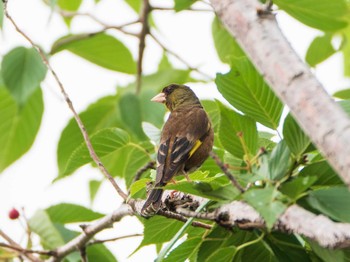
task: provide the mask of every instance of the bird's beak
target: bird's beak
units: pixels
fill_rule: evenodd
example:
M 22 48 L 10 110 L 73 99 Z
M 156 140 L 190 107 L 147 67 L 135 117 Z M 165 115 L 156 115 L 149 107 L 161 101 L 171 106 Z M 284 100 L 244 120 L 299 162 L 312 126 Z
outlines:
M 165 103 L 166 100 L 165 93 L 162 92 L 158 94 L 151 99 L 152 102 Z

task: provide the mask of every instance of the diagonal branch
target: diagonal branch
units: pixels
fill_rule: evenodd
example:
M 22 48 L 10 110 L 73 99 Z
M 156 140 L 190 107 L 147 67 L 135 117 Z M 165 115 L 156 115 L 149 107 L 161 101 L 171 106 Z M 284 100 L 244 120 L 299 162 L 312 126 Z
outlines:
M 4 12 L 6 17 L 12 24 L 15 28 L 17 32 L 25 38 L 39 54 L 43 62 L 53 76 L 58 85 L 63 96 L 77 123 L 82 134 L 90 155 L 93 160 L 104 175 L 111 183 L 119 195 L 125 200 L 127 199 L 127 195 L 123 191 L 118 185 L 114 179 L 109 173 L 94 150 L 90 140 L 89 136 L 83 123 L 80 117 L 76 111 L 71 100 L 68 95 L 64 87 L 57 74 L 51 66 L 46 56 L 44 51 L 28 36 L 21 30 L 13 19 L 8 12 L 7 7 L 7 2 L 4 2 Z
M 264 10 L 264 6 L 257 0 L 210 0 L 219 18 L 241 46 L 281 100 L 290 108 L 291 112 L 306 133 L 335 169 L 346 184 L 350 187 L 350 138 L 350 119 L 342 109 L 330 97 L 306 65 L 301 60 L 292 48 L 281 32 L 273 14 L 258 15 L 258 10 Z
M 151 10 L 151 6 L 150 5 L 149 0 L 143 0 L 143 6 L 140 18 L 140 23 L 141 21 L 142 27 L 139 36 L 139 45 L 138 54 L 137 73 L 136 90 L 136 94 L 139 94 L 141 90 L 142 70 L 143 57 L 145 48 L 145 44 L 146 36 L 147 36 L 149 32 L 148 17 Z

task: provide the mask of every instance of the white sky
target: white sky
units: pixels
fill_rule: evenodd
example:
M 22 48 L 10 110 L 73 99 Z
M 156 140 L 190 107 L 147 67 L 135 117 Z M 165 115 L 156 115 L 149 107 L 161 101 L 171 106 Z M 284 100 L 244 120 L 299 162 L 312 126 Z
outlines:
M 56 151 L 59 135 L 72 115 L 61 97 L 57 86 L 49 73 L 42 86 L 44 92 L 45 110 L 40 130 L 34 145 L 28 153 L 0 175 L 0 227 L 18 242 L 22 239 L 24 231 L 17 221 L 9 221 L 7 213 L 13 207 L 20 208 L 24 206 L 29 217 L 39 208 L 45 208 L 52 204 L 64 202 L 73 203 L 89 206 L 88 181 L 92 178 L 99 179 L 103 176 L 98 171 L 87 166 L 82 168 L 71 177 L 60 181 L 52 185 L 51 181 L 57 176 Z M 156 11 L 154 18 L 161 34 L 161 40 L 172 50 L 179 54 L 193 66 L 199 66 L 204 71 L 214 77 L 216 72 L 226 72 L 227 66 L 219 64 L 211 38 L 211 24 L 213 13 L 204 13 L 182 12 L 178 14 L 166 11 Z M 130 77 L 100 68 L 67 52 L 61 52 L 51 59 L 52 65 L 62 81 L 77 110 L 82 111 L 99 97 L 114 93 L 116 85 L 123 85 L 131 81 Z M 10 0 L 9 11 L 20 27 L 37 43 L 47 51 L 55 39 L 67 33 L 67 29 L 60 16 L 54 15 L 50 18 L 50 11 L 41 0 Z M 302 25 L 281 12 L 277 16 L 283 31 L 299 55 L 304 57 L 309 44 L 315 36 L 322 33 Z M 91 0 L 83 6 L 82 11 L 93 12 L 108 24 L 120 24 L 135 19 L 135 14 L 127 9 L 122 0 L 103 0 L 94 11 Z M 340 89 L 350 87 L 349 81 L 343 78 L 341 55 L 337 54 L 317 68 L 316 75 L 330 93 Z M 131 257 L 127 258 L 141 240 L 141 237 L 108 244 L 116 254 L 119 261 L 154 261 L 155 247 L 145 248 Z M 100 212 L 109 213 L 117 207 L 121 201 L 116 195 L 110 184 L 104 183 L 93 205 L 93 209 Z M 5 29 L 0 36 L 0 55 L 4 55 L 15 46 L 28 44 L 13 28 L 6 20 Z M 142 227 L 135 218 L 127 218 L 116 224 L 113 230 L 100 234 L 100 238 L 112 237 L 135 233 L 142 233 Z M 153 72 L 161 55 L 160 48 L 148 40 L 144 61 L 144 72 Z M 100 27 L 87 18 L 80 18 L 73 21 L 72 32 L 97 31 Z M 192 86 L 199 97 L 215 97 L 219 96 L 213 85 L 196 84 Z M 125 42 L 136 54 L 138 41 Z M 163 1 L 159 0 L 150 2 L 158 6 L 165 3 L 170 5 L 172 1 Z M 117 33 L 118 37 L 126 39 L 124 35 Z

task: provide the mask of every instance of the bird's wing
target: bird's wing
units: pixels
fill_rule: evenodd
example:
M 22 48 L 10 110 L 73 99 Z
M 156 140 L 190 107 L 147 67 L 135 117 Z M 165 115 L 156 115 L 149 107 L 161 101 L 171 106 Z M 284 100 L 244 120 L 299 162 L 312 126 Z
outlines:
M 172 113 L 163 129 L 160 146 L 158 150 L 157 162 L 158 166 L 157 168 L 156 185 L 164 185 L 172 179 L 174 175 L 180 171 L 184 164 L 199 147 L 202 143 L 201 139 L 207 132 L 208 128 L 210 128 L 210 123 L 205 112 L 202 108 L 194 108 L 187 112 L 180 112 L 176 114 Z

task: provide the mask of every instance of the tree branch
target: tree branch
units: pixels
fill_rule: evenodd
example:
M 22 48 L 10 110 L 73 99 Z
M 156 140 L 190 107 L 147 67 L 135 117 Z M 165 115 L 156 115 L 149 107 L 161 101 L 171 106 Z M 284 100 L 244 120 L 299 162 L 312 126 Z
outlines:
M 96 164 L 105 177 L 109 180 L 119 195 L 125 200 L 127 199 L 127 195 L 123 191 L 118 185 L 114 179 L 109 173 L 94 150 L 90 140 L 90 138 L 82 121 L 79 115 L 76 111 L 71 100 L 68 95 L 64 87 L 57 74 L 51 66 L 46 56 L 44 51 L 38 45 L 32 41 L 30 37 L 23 32 L 12 18 L 8 12 L 7 7 L 7 1 L 4 4 L 4 11 L 5 15 L 15 28 L 17 32 L 25 38 L 39 54 L 43 62 L 49 71 L 50 71 L 58 85 L 63 96 L 77 123 L 82 134 L 90 155 L 92 159 Z
M 55 250 L 55 256 L 50 259 L 51 262 L 55 262 L 59 261 L 71 252 L 81 250 L 85 247 L 90 239 L 96 234 L 106 228 L 112 227 L 113 223 L 117 221 L 126 216 L 134 214 L 132 208 L 127 204 L 122 204 L 119 208 L 112 213 L 104 217 L 95 223 L 91 225 L 86 226 L 83 230 L 84 232 L 64 245 L 60 247 Z
M 350 134 L 350 120 L 344 111 L 329 96 L 323 87 L 308 68 L 297 55 L 281 32 L 273 15 L 258 16 L 257 11 L 265 8 L 258 0 L 210 0 L 219 18 L 241 46 L 281 100 L 290 108 L 291 112 L 306 133 L 335 169 L 346 184 L 350 187 Z

